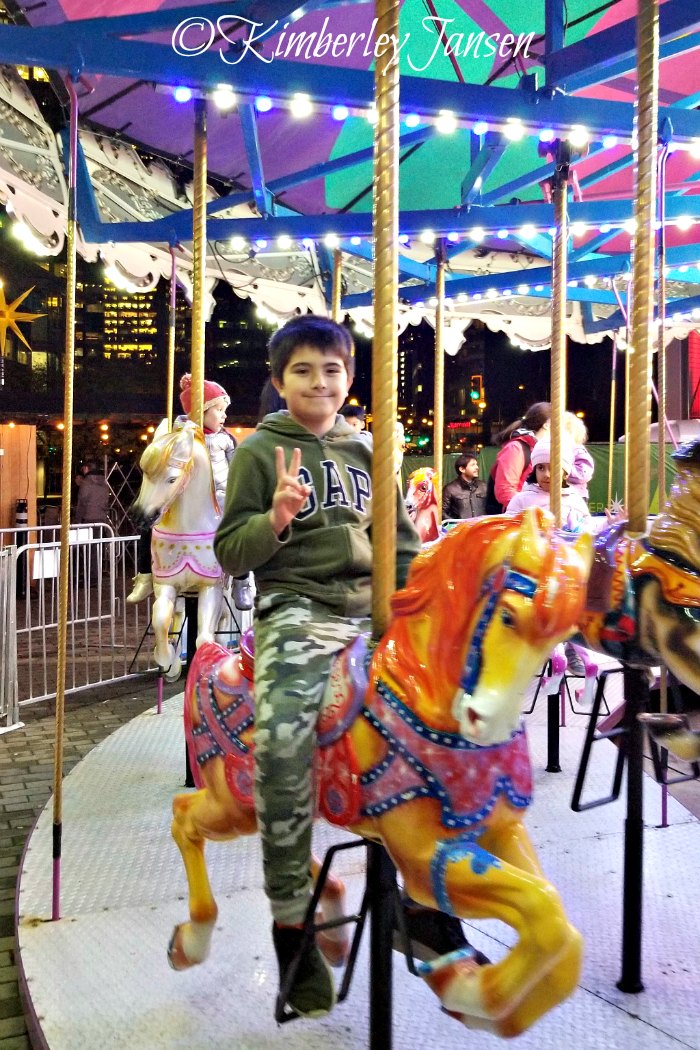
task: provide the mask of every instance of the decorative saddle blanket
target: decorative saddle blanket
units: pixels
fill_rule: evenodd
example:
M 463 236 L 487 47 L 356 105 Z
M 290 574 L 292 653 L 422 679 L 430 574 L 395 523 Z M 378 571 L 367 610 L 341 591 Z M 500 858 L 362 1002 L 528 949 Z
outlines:
M 213 547 L 214 531 L 194 534 L 181 534 L 163 531 L 154 525 L 151 545 L 153 574 L 156 580 L 167 580 L 189 568 L 195 575 L 216 580 L 222 577 L 223 571 L 214 554 Z
M 231 793 L 242 805 L 253 806 L 254 750 L 253 738 L 254 702 L 252 687 L 254 653 L 251 630 L 242 636 L 240 658 L 220 662 L 220 648 L 212 647 L 211 660 L 204 659 L 196 688 L 197 709 L 200 724 L 196 727 L 187 726 L 193 752 L 190 756 L 193 769 L 217 755 L 224 758 L 226 779 Z M 317 724 L 317 746 L 315 754 L 314 775 L 316 783 L 317 813 L 332 823 L 344 826 L 359 819 L 360 807 L 359 769 L 347 730 L 357 716 L 367 688 L 366 656 L 367 652 L 367 636 L 360 636 L 337 656 L 333 664 Z M 194 781 L 200 786 L 197 770 Z M 189 709 L 186 705 L 186 717 L 189 721 Z
M 485 819 L 501 797 L 517 808 L 529 806 L 532 794 L 532 771 L 524 732 L 521 728 L 504 744 L 488 747 L 473 745 L 457 734 L 432 731 L 382 682 L 366 707 L 362 707 L 367 691 L 367 636 L 361 636 L 335 659 L 317 725 L 318 744 L 315 761 L 317 813 L 332 823 L 344 826 L 357 822 L 364 816 L 379 816 L 402 803 L 424 797 L 437 799 L 441 807 L 443 823 L 450 828 L 472 828 Z M 222 662 L 220 646 L 202 647 L 198 652 L 201 671 L 195 690 L 200 725 L 187 727 L 196 784 L 200 785 L 197 766 L 216 756 L 223 756 L 228 787 L 242 805 L 252 806 L 254 769 L 253 744 L 254 702 L 252 687 L 254 653 L 251 630 L 242 636 L 240 657 Z M 382 761 L 361 776 L 351 739 L 347 731 L 359 713 L 383 738 L 388 748 Z

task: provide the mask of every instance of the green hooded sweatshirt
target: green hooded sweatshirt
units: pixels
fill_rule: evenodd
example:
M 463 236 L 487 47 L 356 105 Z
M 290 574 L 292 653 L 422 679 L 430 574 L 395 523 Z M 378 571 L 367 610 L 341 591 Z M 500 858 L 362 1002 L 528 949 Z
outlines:
M 372 436 L 354 431 L 341 416 L 322 439 L 294 421 L 286 410 L 265 416 L 254 433 L 238 447 L 229 474 L 224 513 L 214 541 L 215 554 L 225 571 L 236 577 L 253 570 L 260 594 L 281 593 L 304 596 L 325 604 L 331 612 L 350 617 L 370 615 L 372 560 L 371 528 L 372 522 Z M 276 484 L 275 446 L 283 447 L 287 465 L 296 446 L 301 450 L 300 477 L 313 489 L 310 497 L 289 526 L 278 538 L 268 519 Z M 420 548 L 420 540 L 409 519 L 397 485 L 397 587 L 404 586 L 410 562 Z

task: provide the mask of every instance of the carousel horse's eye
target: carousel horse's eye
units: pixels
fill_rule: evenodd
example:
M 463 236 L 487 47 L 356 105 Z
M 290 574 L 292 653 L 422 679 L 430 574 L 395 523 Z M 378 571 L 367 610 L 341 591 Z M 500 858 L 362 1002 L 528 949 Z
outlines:
M 515 628 L 515 618 L 510 610 L 506 608 L 504 608 L 501 613 L 501 618 L 502 624 L 506 627 L 511 628 Z

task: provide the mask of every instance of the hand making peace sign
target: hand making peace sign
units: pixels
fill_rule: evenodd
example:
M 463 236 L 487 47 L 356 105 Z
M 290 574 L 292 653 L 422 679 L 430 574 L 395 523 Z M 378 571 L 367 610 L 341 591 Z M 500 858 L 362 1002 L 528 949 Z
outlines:
M 270 512 L 270 520 L 274 533 L 279 536 L 287 527 L 311 494 L 311 487 L 302 483 L 298 476 L 301 465 L 301 451 L 298 447 L 293 449 L 288 469 L 286 463 L 285 451 L 281 446 L 275 446 L 275 455 L 277 482 L 273 497 L 272 508 Z

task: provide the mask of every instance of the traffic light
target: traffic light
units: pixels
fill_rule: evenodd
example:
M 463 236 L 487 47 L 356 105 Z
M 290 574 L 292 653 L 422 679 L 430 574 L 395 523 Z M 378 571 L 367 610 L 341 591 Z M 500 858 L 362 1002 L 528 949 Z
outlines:
M 483 400 L 483 377 L 481 374 L 471 375 L 469 397 L 472 402 L 478 402 Z

